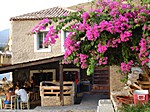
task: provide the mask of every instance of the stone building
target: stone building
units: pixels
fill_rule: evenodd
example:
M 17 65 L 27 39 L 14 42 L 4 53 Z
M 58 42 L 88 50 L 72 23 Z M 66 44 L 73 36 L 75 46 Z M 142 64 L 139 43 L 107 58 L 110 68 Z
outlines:
M 64 45 L 64 40 L 67 34 L 67 32 L 62 31 L 59 35 L 60 38 L 57 39 L 56 44 L 55 44 L 51 46 L 44 46 L 43 43 L 45 35 L 46 31 L 48 30 L 41 31 L 41 33 L 35 34 L 30 34 L 32 28 L 36 26 L 42 19 L 47 18 L 51 19 L 55 17 L 59 17 L 65 14 L 70 14 L 73 10 L 74 12 L 74 7 L 66 8 L 59 7 L 55 7 L 51 8 L 35 12 L 29 13 L 14 17 L 10 18 L 11 26 L 10 37 L 12 41 L 12 65 L 10 66 L 0 68 L 0 73 L 11 71 L 13 72 L 13 80 L 14 82 L 18 80 L 23 81 L 30 81 L 33 75 L 36 85 L 38 86 L 40 82 L 45 80 L 50 81 L 59 81 L 59 75 L 60 77 L 59 70 L 60 72 L 59 63 L 63 58 L 64 50 L 63 43 Z M 88 91 L 94 94 L 96 93 L 99 94 L 103 94 L 107 96 L 109 99 L 111 91 L 118 90 L 120 90 L 124 84 L 119 80 L 123 77 L 120 73 L 115 72 L 120 68 L 116 66 L 112 66 L 104 68 L 98 68 L 96 67 L 93 75 L 89 76 L 86 75 L 86 70 L 82 70 L 81 68 L 74 66 L 76 65 L 69 64 L 71 65 L 63 65 L 63 80 L 66 81 L 74 81 L 78 86 L 79 82 L 80 84 L 84 84 L 86 82 L 85 86 L 88 82 L 88 86 L 85 90 L 84 86 L 77 89 L 81 92 L 84 91 Z

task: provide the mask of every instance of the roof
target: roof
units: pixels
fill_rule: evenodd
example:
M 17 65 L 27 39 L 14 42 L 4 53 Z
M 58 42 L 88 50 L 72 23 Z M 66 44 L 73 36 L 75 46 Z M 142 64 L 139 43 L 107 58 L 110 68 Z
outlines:
M 81 9 L 79 8 L 84 8 L 85 11 L 90 11 L 90 9 L 94 8 L 94 4 L 91 3 L 93 2 L 84 2 L 86 3 L 82 3 L 72 6 L 68 7 L 68 9 L 74 10 L 78 10 L 78 8 Z
M 13 71 L 17 69 L 20 69 L 29 67 L 39 65 L 50 63 L 59 61 L 64 59 L 64 56 L 62 55 L 60 56 L 54 57 L 38 60 L 26 62 L 21 63 L 7 66 L 4 66 L 0 67 L 0 73 L 12 72 Z
M 87 12 L 88 11 L 92 8 L 92 2 L 85 2 L 87 3 L 83 3 L 68 7 L 68 8 L 59 7 L 59 6 L 51 8 L 46 9 L 39 11 L 34 12 L 21 15 L 13 17 L 10 18 L 10 21 L 25 20 L 41 20 L 45 18 L 49 18 L 49 19 L 51 18 L 60 17 L 64 15 L 64 14 L 68 14 L 67 15 L 71 13 L 72 12 L 73 12 L 79 8 L 82 8 L 80 7 L 84 6 L 84 8 Z
M 54 8 L 50 8 L 43 10 L 34 12 L 25 14 L 18 16 L 12 17 L 11 16 L 10 21 L 13 20 L 13 21 L 18 20 L 41 20 L 45 18 L 51 18 L 60 17 L 64 15 L 64 14 L 68 14 L 67 15 L 71 13 L 72 11 L 73 13 L 73 10 L 65 8 L 59 7 L 52 7 Z

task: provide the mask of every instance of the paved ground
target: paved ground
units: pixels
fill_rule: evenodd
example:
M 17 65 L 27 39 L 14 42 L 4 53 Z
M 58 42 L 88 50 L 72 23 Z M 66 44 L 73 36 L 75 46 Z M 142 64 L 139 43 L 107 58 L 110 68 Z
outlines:
M 50 112 L 96 112 L 97 108 L 98 102 L 99 99 L 103 97 L 100 95 L 95 95 L 85 94 L 82 99 L 80 104 L 76 105 L 66 106 L 62 106 L 48 107 L 43 107 L 39 106 L 34 109 L 35 110 L 42 112 L 43 110 L 47 111 L 46 110 Z
M 28 111 L 33 112 L 96 112 L 97 110 L 98 103 L 99 99 L 103 99 L 104 97 L 100 95 L 95 95 L 85 94 L 82 99 L 80 104 L 73 105 L 67 106 L 61 106 L 45 107 L 37 106 L 36 108 L 28 110 L 23 110 L 23 112 L 30 112 Z M 21 110 L 16 111 L 16 110 L 11 111 L 9 110 L 1 110 L 1 112 L 21 112 Z M 105 111 L 105 108 L 112 107 L 112 105 L 107 106 L 109 107 L 106 106 L 103 110 L 104 111 L 99 111 L 102 112 L 107 112 L 109 111 Z

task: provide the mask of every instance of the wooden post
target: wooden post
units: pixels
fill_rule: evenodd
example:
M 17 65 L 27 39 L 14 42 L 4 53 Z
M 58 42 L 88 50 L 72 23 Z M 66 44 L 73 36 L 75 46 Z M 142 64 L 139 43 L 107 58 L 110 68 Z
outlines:
M 60 103 L 63 107 L 64 104 L 64 100 L 63 89 L 63 66 L 61 62 L 59 64 L 59 74 L 60 88 Z

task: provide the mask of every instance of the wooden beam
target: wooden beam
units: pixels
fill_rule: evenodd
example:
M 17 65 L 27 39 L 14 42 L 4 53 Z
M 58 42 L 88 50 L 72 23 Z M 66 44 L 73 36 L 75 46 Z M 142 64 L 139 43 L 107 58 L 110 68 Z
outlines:
M 44 59 L 33 61 L 26 62 L 12 65 L 8 66 L 0 67 L 0 73 L 9 72 L 14 71 L 12 70 L 19 69 L 29 67 L 43 64 L 54 62 L 58 61 L 63 59 L 63 56 L 58 56 L 56 57 L 55 57 Z
M 59 74 L 60 88 L 60 103 L 63 107 L 64 104 L 64 100 L 63 89 L 63 66 L 61 62 L 59 64 Z

